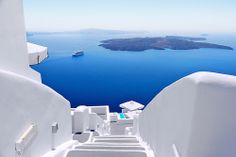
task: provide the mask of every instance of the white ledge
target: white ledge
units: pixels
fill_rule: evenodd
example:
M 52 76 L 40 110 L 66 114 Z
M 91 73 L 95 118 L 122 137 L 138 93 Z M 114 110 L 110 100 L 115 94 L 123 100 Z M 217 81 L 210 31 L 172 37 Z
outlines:
M 42 61 L 48 57 L 48 51 L 47 47 L 45 47 L 31 43 L 28 42 L 27 44 L 29 59 L 29 64 L 32 65 L 38 64 L 42 62 Z

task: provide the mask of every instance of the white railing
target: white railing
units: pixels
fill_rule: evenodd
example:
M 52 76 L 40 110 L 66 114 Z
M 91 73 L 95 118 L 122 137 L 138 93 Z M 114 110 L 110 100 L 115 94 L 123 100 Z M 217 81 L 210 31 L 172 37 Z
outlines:
M 96 131 L 101 135 L 103 135 L 108 134 L 110 129 L 109 128 L 109 123 L 105 120 L 104 120 L 99 116 L 97 115 Z
M 37 134 L 37 126 L 33 124 L 28 127 L 28 128 L 20 137 L 16 142 L 15 145 L 15 150 L 18 155 L 18 156 L 22 156 L 24 151 L 29 145 Z
M 172 147 L 174 157 L 180 157 L 178 150 L 175 144 L 173 144 Z

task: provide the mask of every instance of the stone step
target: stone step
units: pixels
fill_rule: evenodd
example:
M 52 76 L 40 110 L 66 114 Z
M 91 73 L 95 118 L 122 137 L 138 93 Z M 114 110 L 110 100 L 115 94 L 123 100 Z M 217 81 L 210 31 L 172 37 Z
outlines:
M 92 140 L 96 143 L 102 142 L 107 143 L 105 142 L 110 143 L 138 143 L 140 142 L 136 139 L 124 138 L 110 138 L 112 139 L 108 138 L 103 139 L 101 138 L 102 139 L 97 138 L 97 139 Z
M 99 142 L 95 143 L 93 142 L 91 143 L 85 143 L 82 145 L 98 145 L 102 146 L 100 145 L 105 146 L 143 146 L 139 143 L 111 143 L 103 142 Z
M 104 136 L 94 136 L 94 138 L 128 138 L 137 139 L 137 137 L 136 136 L 122 135 L 108 135 Z
M 115 145 L 117 146 L 112 145 L 114 146 L 110 146 L 106 145 L 108 146 L 100 145 L 83 145 L 75 147 L 75 149 L 99 149 L 114 150 L 145 150 L 145 148 L 141 146 L 123 146 Z
M 70 150 L 66 156 L 67 157 L 147 157 L 147 153 L 145 151 L 139 150 L 109 150 L 93 149 L 95 150 L 87 149 L 73 149 L 75 150 Z

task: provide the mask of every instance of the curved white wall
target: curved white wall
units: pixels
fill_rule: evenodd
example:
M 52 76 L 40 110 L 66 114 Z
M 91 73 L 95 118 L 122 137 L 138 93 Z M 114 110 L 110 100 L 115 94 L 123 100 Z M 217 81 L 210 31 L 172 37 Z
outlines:
M 72 131 L 71 126 L 70 103 L 61 96 L 55 92 L 51 89 L 37 82 L 17 74 L 12 73 L 4 71 L 0 71 L 0 109 L 1 107 L 0 114 L 0 157 L 15 157 L 15 143 L 16 141 L 32 123 L 37 125 L 37 129 L 38 129 L 36 137 L 30 145 L 32 145 L 26 149 L 23 156 L 26 157 L 37 157 L 43 155 L 51 149 L 52 130 L 51 126 L 54 122 L 58 122 L 59 128 L 58 132 L 55 137 L 55 146 L 56 146 L 72 139 L 71 136 Z
M 25 76 L 39 81 L 41 80 L 40 75 L 40 74 L 33 70 L 29 67 L 29 64 L 26 41 L 26 35 L 24 21 L 23 11 L 22 0 L 0 0 L 0 69 L 14 72 Z
M 211 157 L 236 156 L 236 149 L 234 148 L 236 144 L 236 97 L 236 76 L 222 75 L 213 73 L 199 72 L 186 77 L 178 81 L 166 88 L 151 101 L 140 116 L 139 125 L 140 136 L 151 146 L 157 156 L 162 157 L 172 157 L 174 153 L 173 145 L 175 145 L 179 153 L 180 157 Z

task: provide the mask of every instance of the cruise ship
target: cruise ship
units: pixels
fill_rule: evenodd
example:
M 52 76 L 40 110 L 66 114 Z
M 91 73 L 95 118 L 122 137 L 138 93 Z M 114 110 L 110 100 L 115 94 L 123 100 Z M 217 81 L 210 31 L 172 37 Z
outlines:
M 30 68 L 29 64 L 39 64 L 43 59 L 47 57 L 47 48 L 36 45 L 27 46 L 22 0 L 0 0 L 0 109 L 0 157 L 236 157 L 236 77 L 228 75 L 206 72 L 198 72 L 185 77 L 168 86 L 155 96 L 151 102 L 145 107 L 140 103 L 133 101 L 126 102 L 120 105 L 123 113 L 109 112 L 109 106 L 79 106 L 76 108 L 71 108 L 69 101 L 52 89 L 43 84 L 39 73 Z
M 84 51 L 80 50 L 79 51 L 75 51 L 72 55 L 72 57 L 84 56 L 82 55 L 84 55 Z

